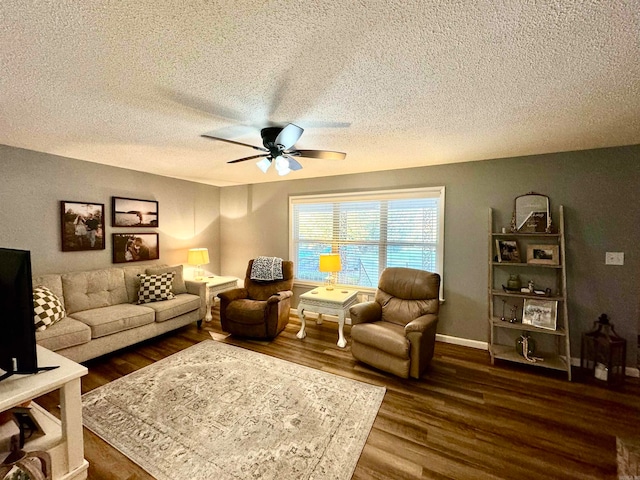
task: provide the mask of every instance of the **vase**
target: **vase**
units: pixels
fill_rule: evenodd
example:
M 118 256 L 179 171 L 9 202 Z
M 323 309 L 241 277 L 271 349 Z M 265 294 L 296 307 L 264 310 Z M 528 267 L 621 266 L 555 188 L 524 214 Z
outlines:
M 507 288 L 510 290 L 519 290 L 521 287 L 521 281 L 518 275 L 516 274 L 511 274 L 507 283 Z

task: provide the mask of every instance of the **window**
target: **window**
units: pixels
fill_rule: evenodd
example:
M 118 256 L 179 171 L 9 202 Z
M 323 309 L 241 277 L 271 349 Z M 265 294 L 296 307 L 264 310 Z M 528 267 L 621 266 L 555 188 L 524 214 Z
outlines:
M 298 196 L 290 196 L 290 257 L 294 262 L 296 280 L 322 283 L 326 275 L 318 270 L 319 255 L 323 253 L 339 253 L 342 261 L 342 271 L 338 273 L 338 283 L 366 288 L 375 288 L 382 270 L 387 267 L 410 267 L 443 274 L 444 214 L 444 187 L 427 188 L 342 194 Z

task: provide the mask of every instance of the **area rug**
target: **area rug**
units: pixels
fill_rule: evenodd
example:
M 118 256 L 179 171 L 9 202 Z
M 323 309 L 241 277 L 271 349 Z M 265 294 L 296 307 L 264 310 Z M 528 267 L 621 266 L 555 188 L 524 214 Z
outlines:
M 84 424 L 91 430 L 159 480 L 190 479 L 347 479 L 351 478 L 385 393 L 385 388 L 352 380 L 223 343 L 207 340 L 85 394 L 82 398 Z

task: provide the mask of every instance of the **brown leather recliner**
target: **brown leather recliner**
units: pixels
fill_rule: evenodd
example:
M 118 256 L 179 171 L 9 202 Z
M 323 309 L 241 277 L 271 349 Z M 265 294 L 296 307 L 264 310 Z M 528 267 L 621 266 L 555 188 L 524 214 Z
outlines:
M 440 278 L 439 274 L 415 269 L 391 267 L 384 270 L 380 278 L 374 301 L 357 304 L 350 308 L 352 353 L 355 358 L 377 368 L 404 378 L 420 378 L 433 357 L 439 308 L 439 298 Z
M 289 320 L 293 283 L 293 261 L 282 261 L 283 280 L 257 281 L 251 279 L 251 271 L 254 260 L 249 260 L 244 283 L 244 288 L 238 288 L 217 294 L 221 301 L 220 306 L 220 312 L 221 324 L 223 331 L 240 336 L 264 339 L 273 339 L 285 328 Z

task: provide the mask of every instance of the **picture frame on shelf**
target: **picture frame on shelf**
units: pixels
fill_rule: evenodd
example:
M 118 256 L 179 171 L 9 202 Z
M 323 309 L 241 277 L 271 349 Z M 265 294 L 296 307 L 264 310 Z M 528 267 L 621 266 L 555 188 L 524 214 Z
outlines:
M 159 259 L 159 235 L 156 233 L 112 233 L 113 257 L 113 263 L 128 263 L 132 262 Z
M 149 227 L 153 228 L 159 226 L 158 219 L 158 212 L 159 206 L 158 201 L 152 200 L 145 200 L 112 196 L 112 227 Z
M 560 265 L 559 252 L 559 245 L 527 245 L 527 264 L 552 265 Z
M 557 330 L 557 314 L 558 300 L 546 300 L 525 298 L 524 301 L 522 317 L 522 324 L 529 325 L 550 330 Z
M 104 204 L 87 202 L 65 201 L 60 201 L 61 225 L 61 247 L 63 252 L 80 251 L 101 250 L 105 249 L 104 234 L 105 223 L 104 222 Z
M 498 262 L 503 263 L 522 263 L 518 246 L 517 241 L 513 240 L 508 240 L 496 239 L 496 245 Z

